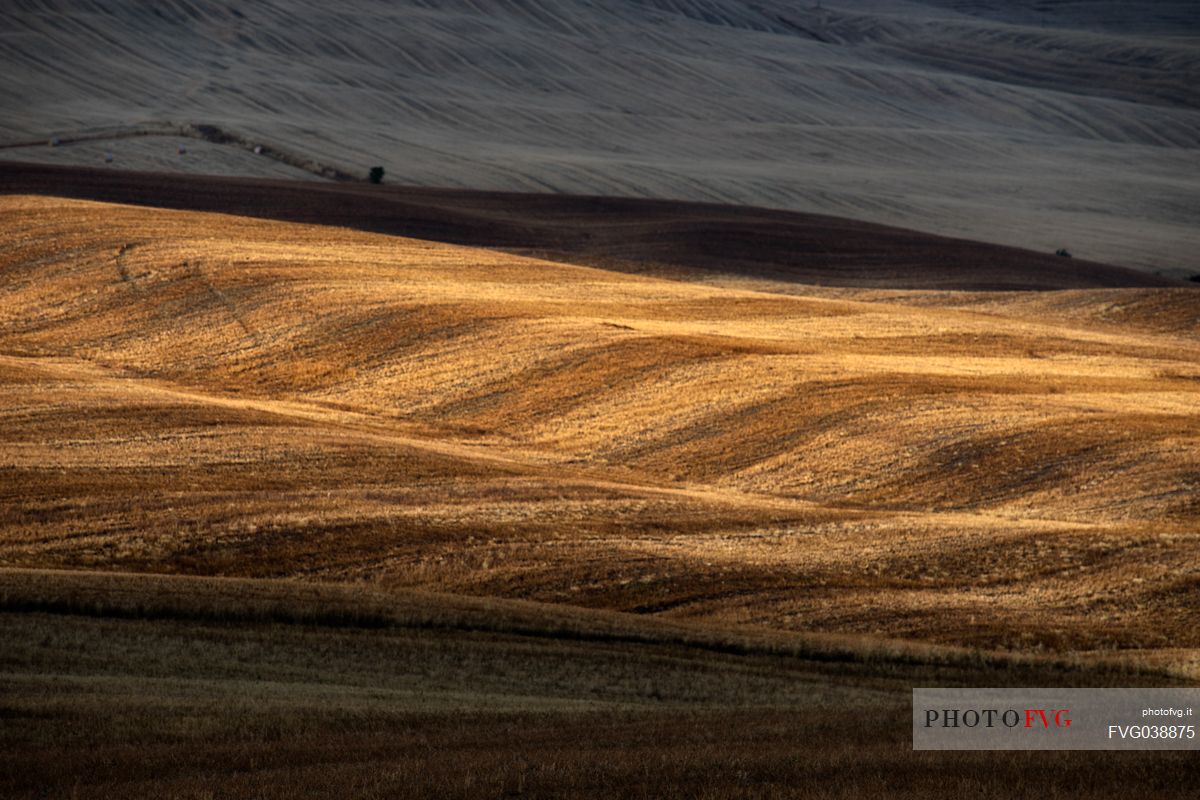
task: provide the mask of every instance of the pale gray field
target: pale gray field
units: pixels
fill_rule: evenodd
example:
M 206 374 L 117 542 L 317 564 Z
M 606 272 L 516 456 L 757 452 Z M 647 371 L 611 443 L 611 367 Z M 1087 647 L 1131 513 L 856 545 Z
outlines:
M 103 152 L 113 151 L 115 168 L 281 176 L 299 172 L 231 145 L 201 149 L 180 159 L 174 137 L 121 138 L 51 149 L 47 138 L 142 129 L 148 125 L 208 124 L 359 175 L 379 163 L 396 183 L 719 200 L 830 213 L 1049 251 L 1063 246 L 1079 256 L 1185 277 L 1200 270 L 1200 88 L 1200 7 L 1191 2 L 1023 2 L 883 0 L 808 2 L 718 0 L 419 2 L 277 0 L 233 5 L 208 1 L 105 5 L 75 0 L 32 0 L 0 11 L 0 140 L 2 157 L 103 164 Z

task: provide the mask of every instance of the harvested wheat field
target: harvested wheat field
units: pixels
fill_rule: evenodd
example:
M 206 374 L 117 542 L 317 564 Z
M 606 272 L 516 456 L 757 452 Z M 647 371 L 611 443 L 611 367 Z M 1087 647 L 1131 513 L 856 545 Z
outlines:
M 723 271 L 700 252 L 612 246 L 642 208 L 617 204 L 590 250 L 560 224 L 539 260 L 534 241 L 501 240 L 526 220 L 550 218 L 529 198 L 497 223 L 496 198 L 443 192 L 433 221 L 457 218 L 454 241 L 497 239 L 490 248 L 440 242 L 432 222 L 416 238 L 268 218 L 268 203 L 244 216 L 13 192 L 19 170 L 9 164 L 0 201 L 0 510 L 0 720 L 0 791 L 19 796 L 295 796 L 353 789 L 352 794 L 695 796 L 1003 796 L 1036 786 L 1050 797 L 1119 790 L 1115 770 L 1133 770 L 1164 796 L 1195 784 L 1195 762 L 1165 753 L 1139 760 L 910 753 L 907 693 L 913 685 L 1196 685 L 1200 664 L 1200 291 L 1153 276 L 1062 258 L 1051 292 L 1019 291 L 1022 276 L 1044 289 L 1037 256 L 912 235 L 903 265 L 879 263 L 825 286 L 761 255 Z M 1007 292 L 957 283 L 972 252 L 991 254 Z M 308 215 L 362 200 L 359 187 L 310 193 Z M 820 721 L 830 707 L 879 713 L 886 736 L 847 717 Z M 672 207 L 677 231 L 705 224 L 713 207 Z M 208 179 L 209 197 L 240 196 L 241 183 Z M 895 229 L 868 229 L 862 238 L 882 254 Z M 567 199 L 562 217 L 574 219 L 589 202 Z
M 1200 306 L 1187 288 L 1058 293 L 1021 302 L 932 293 L 899 299 L 778 295 L 659 280 L 443 244 L 322 227 L 29 196 L 3 198 L 3 453 L 6 499 L 1 557 L 6 565 L 335 580 L 557 602 L 787 629 L 857 631 L 990 647 L 1088 650 L 1198 648 L 1195 608 L 1200 430 Z

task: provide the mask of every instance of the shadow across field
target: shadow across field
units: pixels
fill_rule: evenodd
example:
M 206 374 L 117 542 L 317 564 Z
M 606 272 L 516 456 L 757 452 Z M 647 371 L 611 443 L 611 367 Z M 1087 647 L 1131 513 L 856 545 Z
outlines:
M 751 207 L 662 200 L 379 186 L 346 182 L 322 183 L 113 171 L 103 169 L 0 162 L 0 194 L 26 193 L 265 218 L 273 220 L 337 226 L 441 242 L 518 251 L 553 260 L 637 272 L 649 270 L 691 280 L 732 276 L 783 283 L 890 289 L 1035 290 L 1188 285 L 1183 282 L 1126 268 L 829 216 Z

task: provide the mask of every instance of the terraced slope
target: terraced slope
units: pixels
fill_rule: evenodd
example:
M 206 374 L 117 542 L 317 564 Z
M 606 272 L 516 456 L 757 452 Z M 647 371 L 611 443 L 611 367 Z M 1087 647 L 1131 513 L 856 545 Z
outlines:
M 0 67 L 8 78 L 0 88 L 0 142 L 7 157 L 97 164 L 104 149 L 114 153 L 116 167 L 279 175 L 278 153 L 321 174 L 328 167 L 363 176 L 370 165 L 385 164 L 391 182 L 414 185 L 652 197 L 737 203 L 825 213 L 1052 252 L 1062 246 L 1083 257 L 1183 277 L 1200 271 L 1196 210 L 1200 205 L 1199 15 L 1193 2 L 1136 3 L 1136 15 L 1107 0 L 1061 3 L 830 1 L 812 6 L 779 0 L 620 0 L 605 3 L 510 0 L 502 3 L 357 0 L 332 7 L 312 0 L 279 0 L 234 6 L 212 0 L 107 5 L 77 0 L 27 0 L 0 11 Z M 179 131 L 211 125 L 233 136 L 233 144 L 176 154 Z M 67 143 L 57 149 L 44 145 L 54 135 Z
M 30 196 L 0 199 L 5 239 L 0 260 L 0 564 L 355 581 L 796 629 L 875 633 L 957 644 L 1065 650 L 1124 648 L 1187 670 L 1195 658 L 1200 461 L 1200 334 L 1194 290 L 1166 288 L 975 299 L 960 293 L 781 295 L 666 281 L 476 249 L 316 226 Z

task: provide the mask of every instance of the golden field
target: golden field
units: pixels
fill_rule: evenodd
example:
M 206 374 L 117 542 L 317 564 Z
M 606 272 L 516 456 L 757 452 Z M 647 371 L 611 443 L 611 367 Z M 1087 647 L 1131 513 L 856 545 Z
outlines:
M 858 632 L 988 648 L 1137 652 L 1195 670 L 1200 440 L 1200 311 L 1189 289 L 1139 289 L 1041 293 L 1032 295 L 815 290 L 806 297 L 651 279 L 473 249 L 337 229 L 27 196 L 4 197 L 0 337 L 3 564 L 336 581 L 543 601 L 789 630 Z
M 1156 796 L 1187 796 L 1198 769 L 1187 753 L 912 753 L 907 692 L 919 685 L 1196 685 L 1200 662 L 1200 306 L 1195 289 L 1147 286 L 1038 292 L 822 287 L 708 271 L 677 281 L 478 248 L 315 225 L 22 194 L 0 195 L 0 791 L 13 797 L 581 796 L 804 797 L 1125 796 L 1130 780 Z

